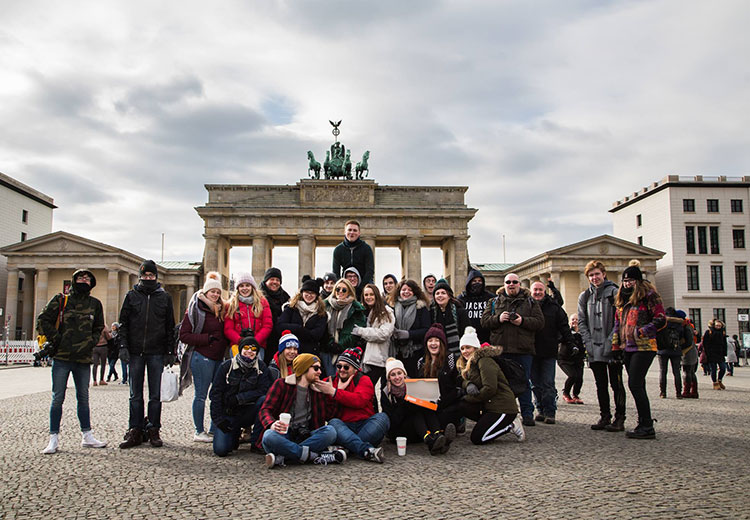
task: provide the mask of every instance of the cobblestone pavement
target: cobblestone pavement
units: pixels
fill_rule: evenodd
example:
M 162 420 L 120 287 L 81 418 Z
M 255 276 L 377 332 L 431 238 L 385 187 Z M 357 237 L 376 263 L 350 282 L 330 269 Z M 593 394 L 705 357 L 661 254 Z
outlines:
M 163 405 L 163 448 L 140 447 L 123 451 L 116 448 L 127 425 L 127 387 L 118 384 L 91 388 L 92 422 L 96 435 L 110 443 L 108 449 L 81 449 L 72 388 L 68 393 L 64 408 L 61 452 L 50 457 L 39 454 L 47 442 L 49 391 L 0 400 L 1 518 L 32 518 L 369 518 L 427 519 L 432 518 L 749 518 L 747 494 L 750 490 L 748 471 L 750 368 L 737 368 L 735 377 L 725 377 L 726 391 L 714 391 L 699 369 L 700 400 L 686 400 L 658 399 L 657 372 L 653 366 L 647 381 L 658 435 L 655 441 L 628 440 L 622 433 L 594 432 L 588 426 L 599 417 L 592 375 L 587 371 L 583 394 L 585 405 L 559 404 L 557 424 L 527 428 L 527 442 L 519 444 L 509 437 L 483 447 L 472 446 L 466 435 L 459 437 L 448 455 L 433 458 L 422 445 L 409 446 L 407 457 L 397 457 L 394 444 L 386 445 L 387 461 L 381 465 L 351 459 L 342 466 L 293 466 L 267 471 L 260 456 L 249 452 L 246 445 L 226 459 L 214 457 L 209 444 L 192 443 L 191 390 L 177 402 Z M 49 368 L 23 368 L 31 384 L 49 378 Z M 632 427 L 636 421 L 634 404 L 629 397 L 627 426 Z M 0 387 L 10 371 L 0 369 Z M 558 389 L 563 385 L 558 369 Z

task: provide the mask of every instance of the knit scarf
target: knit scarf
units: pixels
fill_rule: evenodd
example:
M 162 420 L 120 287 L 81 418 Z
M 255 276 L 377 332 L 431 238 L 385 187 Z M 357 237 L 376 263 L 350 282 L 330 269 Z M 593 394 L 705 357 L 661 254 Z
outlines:
M 436 303 L 433 303 L 432 314 L 432 323 L 442 323 L 444 326 L 447 342 L 447 347 L 450 352 L 458 352 L 460 345 L 460 338 L 458 330 L 458 320 L 456 307 L 454 303 L 449 301 L 444 312 L 440 310 L 440 306 Z M 440 311 L 445 317 L 445 323 L 438 319 L 438 314 Z M 449 323 L 448 319 L 452 319 Z
M 238 295 L 238 297 L 239 301 L 247 305 L 252 306 L 254 302 L 254 298 L 252 295 L 245 297 L 241 295 Z
M 395 328 L 402 330 L 410 330 L 414 323 L 416 318 L 416 313 L 417 309 L 416 305 L 417 297 L 413 296 L 405 299 L 398 297 L 395 307 Z
M 399 399 L 403 399 L 405 397 L 407 388 L 405 383 L 400 386 L 394 386 L 389 381 L 388 385 L 389 391 L 391 395 Z
M 243 373 L 245 373 L 251 370 L 255 370 L 258 374 L 262 373 L 258 364 L 259 359 L 257 356 L 251 360 L 245 357 L 240 352 L 232 358 L 231 369 L 227 372 L 226 381 L 229 385 L 231 375 L 233 371 L 238 370 Z
M 187 314 L 193 333 L 198 334 L 202 333 L 205 322 L 205 310 L 201 309 L 198 303 L 200 301 L 204 301 L 199 299 L 201 292 L 196 292 L 192 296 L 187 308 Z
M 328 323 L 328 332 L 334 339 L 334 341 L 338 342 L 339 336 L 339 332 L 343 327 L 348 314 L 354 300 L 353 296 L 349 296 L 343 299 L 338 299 L 333 297 L 328 300 L 331 308 Z
M 320 302 L 316 300 L 312 305 L 308 305 L 304 300 L 300 299 L 297 304 L 296 307 L 300 315 L 303 322 L 304 327 L 311 316 L 317 314 L 319 308 Z

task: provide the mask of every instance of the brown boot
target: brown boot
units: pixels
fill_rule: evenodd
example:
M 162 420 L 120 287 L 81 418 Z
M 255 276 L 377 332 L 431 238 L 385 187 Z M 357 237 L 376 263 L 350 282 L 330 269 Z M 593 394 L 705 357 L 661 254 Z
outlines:
M 142 442 L 142 438 L 141 429 L 134 428 L 127 431 L 124 437 L 124 442 L 120 443 L 119 446 L 120 449 L 127 449 L 136 446 L 140 445 Z
M 690 398 L 691 396 L 692 383 L 686 383 L 684 386 L 683 391 L 681 397 L 684 398 Z
M 720 383 L 718 382 L 714 382 L 713 385 L 713 389 L 716 390 L 721 390 Z
M 160 437 L 160 433 L 159 428 L 152 427 L 148 429 L 148 433 L 149 441 L 152 447 L 163 447 L 163 442 Z
M 718 381 L 719 389 L 721 390 L 725 390 L 726 388 L 721 380 Z

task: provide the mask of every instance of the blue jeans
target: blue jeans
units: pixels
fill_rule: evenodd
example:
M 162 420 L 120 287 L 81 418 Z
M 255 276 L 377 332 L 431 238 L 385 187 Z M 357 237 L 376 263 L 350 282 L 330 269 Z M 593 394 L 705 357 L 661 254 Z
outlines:
M 195 390 L 192 406 L 192 414 L 196 433 L 204 432 L 204 424 L 205 404 L 209 389 L 215 375 L 222 361 L 214 361 L 202 355 L 198 352 L 194 351 L 191 357 L 190 366 L 192 373 Z M 214 431 L 213 423 L 211 421 L 209 431 Z
M 269 429 L 263 434 L 262 445 L 266 453 L 270 453 L 283 456 L 286 461 L 298 461 L 304 458 L 306 460 L 311 452 L 319 453 L 324 451 L 336 441 L 337 436 L 336 431 L 330 424 L 317 429 L 312 432 L 311 436 L 299 444 L 292 441 L 286 436 Z
M 333 362 L 333 357 L 337 355 L 331 353 L 321 352 L 319 355 L 324 372 L 324 375 L 321 375 L 321 380 L 325 377 L 333 377 L 336 373 Z
M 121 360 L 122 382 L 124 384 L 128 382 L 128 363 L 124 361 Z
M 333 419 L 328 423 L 337 431 L 336 444 L 342 445 L 351 452 L 355 453 L 362 458 L 367 450 L 381 443 L 390 426 L 390 421 L 388 416 L 384 413 L 377 413 L 367 419 L 355 422 L 350 422 L 346 423 L 339 419 Z
M 726 361 L 723 359 L 718 362 L 709 363 L 711 377 L 713 382 L 722 381 L 726 371 Z M 716 373 L 718 368 L 718 374 Z
M 557 391 L 555 385 L 555 380 L 556 358 L 544 358 L 534 357 L 532 363 L 531 375 L 532 389 L 536 403 L 536 407 L 540 414 L 545 416 L 554 418 L 556 411 Z
M 232 451 L 238 448 L 241 429 L 253 426 L 253 430 L 249 441 L 251 446 L 255 444 L 263 428 L 259 418 L 259 412 L 265 399 L 264 395 L 253 405 L 247 406 L 243 406 L 237 415 L 226 417 L 231 422 L 227 432 L 216 427 L 213 440 L 213 449 L 215 454 L 222 457 L 228 455 Z
M 50 408 L 50 434 L 59 434 L 62 415 L 62 407 L 65 397 L 67 382 L 72 372 L 76 392 L 77 404 L 77 414 L 82 432 L 90 431 L 89 385 L 90 364 L 73 362 L 53 359 L 51 371 L 52 381 L 52 400 Z
M 161 377 L 163 369 L 163 355 L 131 355 L 129 363 L 130 369 L 129 387 L 130 391 L 129 414 L 129 428 L 144 429 L 144 401 L 143 397 L 145 376 L 147 370 L 148 391 L 149 395 L 148 406 L 148 427 L 160 428 L 161 403 L 160 398 Z
M 534 407 L 532 403 L 532 399 L 531 382 L 528 389 L 518 397 L 522 417 L 527 418 L 533 418 Z M 531 371 L 533 356 L 528 354 L 509 354 L 503 353 L 502 357 L 509 359 L 515 360 L 523 366 L 527 378 L 531 380 Z

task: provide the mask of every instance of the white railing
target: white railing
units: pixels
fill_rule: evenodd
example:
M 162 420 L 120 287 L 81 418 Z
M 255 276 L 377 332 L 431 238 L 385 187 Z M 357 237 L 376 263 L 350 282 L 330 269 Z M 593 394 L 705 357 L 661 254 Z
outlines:
M 33 355 L 38 349 L 36 341 L 30 340 L 14 340 L 12 341 L 4 341 L 0 346 L 0 364 L 26 364 L 33 363 L 34 359 Z

